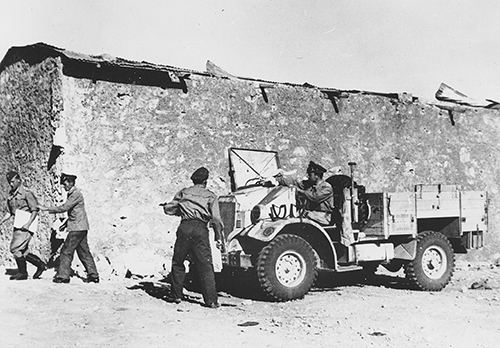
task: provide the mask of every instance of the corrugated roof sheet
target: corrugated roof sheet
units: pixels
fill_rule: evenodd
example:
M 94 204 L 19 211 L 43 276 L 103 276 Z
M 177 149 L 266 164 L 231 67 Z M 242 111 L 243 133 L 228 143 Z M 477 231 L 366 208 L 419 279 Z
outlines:
M 243 80 L 257 84 L 262 88 L 267 88 L 277 85 L 316 89 L 326 94 L 329 99 L 343 97 L 352 94 L 358 94 L 380 96 L 400 100 L 404 102 L 419 100 L 418 98 L 406 93 L 388 93 L 358 90 L 345 90 L 315 86 L 308 83 L 300 84 L 267 80 L 214 73 L 214 71 L 207 72 L 161 64 L 152 63 L 144 61 L 138 62 L 106 54 L 98 55 L 87 55 L 60 48 L 43 43 L 36 43 L 32 45 L 11 47 L 0 63 L 0 72 L 8 66 L 21 60 L 31 63 L 38 63 L 50 57 L 60 57 L 63 64 L 63 73 L 70 76 L 95 80 L 102 80 L 123 83 L 156 86 L 164 88 L 179 88 L 187 92 L 187 88 L 184 79 L 191 75 L 198 75 L 202 76 Z M 466 103 L 462 100 L 445 100 L 450 103 L 457 103 L 463 106 L 481 107 L 498 108 L 498 102 L 487 100 L 490 104 L 486 105 L 471 103 Z M 443 105 L 434 103 L 428 103 L 440 107 Z M 223 71 L 214 64 L 210 62 L 217 69 Z M 438 99 L 443 100 L 440 94 Z
M 140 74 L 133 77 L 137 80 L 143 80 L 142 84 L 148 84 L 145 80 L 151 81 L 151 73 L 173 73 L 179 77 L 184 77 L 191 74 L 205 76 L 214 76 L 213 74 L 185 68 L 147 62 L 145 61 L 139 62 L 112 56 L 105 54 L 95 56 L 83 54 L 60 48 L 43 43 L 36 43 L 32 45 L 11 47 L 3 59 L 0 63 L 0 71 L 2 71 L 8 66 L 23 59 L 30 63 L 37 63 L 42 61 L 49 57 L 60 57 L 65 68 L 64 72 L 71 76 L 93 79 L 98 79 L 103 76 L 94 70 L 104 68 L 116 70 L 113 77 L 114 81 L 119 80 L 117 75 L 131 70 L 144 72 L 141 79 Z M 328 94 L 339 95 L 343 93 L 355 93 L 377 95 L 393 98 L 397 98 L 398 93 L 383 93 L 354 90 L 341 90 L 333 88 L 324 88 L 315 86 L 307 83 L 301 84 L 290 83 L 236 76 L 235 78 L 242 80 L 256 83 L 260 85 L 264 88 L 270 85 L 283 85 L 295 87 L 312 88 L 318 89 Z M 128 81 L 124 78 L 124 83 L 141 83 L 141 81 Z M 93 65 L 94 69 L 88 67 Z

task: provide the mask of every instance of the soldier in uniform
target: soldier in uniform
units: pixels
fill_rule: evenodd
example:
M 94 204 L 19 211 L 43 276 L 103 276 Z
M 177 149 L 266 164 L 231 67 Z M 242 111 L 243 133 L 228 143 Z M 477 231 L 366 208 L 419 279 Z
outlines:
M 41 275 L 46 269 L 45 263 L 37 256 L 28 252 L 28 246 L 33 234 L 29 229 L 38 214 L 38 204 L 35 195 L 29 190 L 23 187 L 21 178 L 18 172 L 14 171 L 9 171 L 6 175 L 7 180 L 11 188 L 8 195 L 7 204 L 8 210 L 0 222 L 2 224 L 15 215 L 17 209 L 31 214 L 22 227 L 14 227 L 12 238 L 10 246 L 10 250 L 14 257 L 17 264 L 18 270 L 16 274 L 10 277 L 11 280 L 24 280 L 28 278 L 26 261 L 35 265 L 37 269 L 33 276 L 33 279 L 39 279 Z
M 301 203 L 305 211 L 305 216 L 314 221 L 324 225 L 331 225 L 333 218 L 332 214 L 334 211 L 334 194 L 332 186 L 322 178 L 327 169 L 316 163 L 310 160 L 307 170 L 308 180 L 298 180 L 294 177 L 286 176 L 279 172 L 276 179 L 280 185 L 297 187 L 297 201 Z M 345 200 L 342 210 L 342 214 L 341 243 L 348 246 L 354 241 L 353 233 L 351 223 L 350 215 L 347 210 L 350 209 L 349 202 Z
M 211 220 L 214 230 L 217 243 L 221 244 L 223 224 L 220 217 L 217 196 L 206 188 L 209 172 L 206 168 L 201 167 L 192 174 L 191 179 L 194 185 L 183 189 L 176 194 L 171 202 L 163 204 L 164 212 L 168 215 L 176 215 L 181 217 L 181 222 L 178 228 L 172 261 L 171 279 L 172 283 L 173 302 L 180 303 L 183 296 L 183 287 L 185 276 L 184 262 L 189 253 L 193 258 L 199 275 L 205 307 L 214 308 L 219 307 L 209 238 L 208 224 Z
M 280 185 L 289 186 L 296 186 L 297 201 L 302 204 L 308 218 L 326 226 L 331 223 L 332 214 L 334 206 L 333 195 L 333 189 L 330 184 L 323 180 L 323 175 L 327 170 L 320 165 L 310 160 L 307 171 L 308 180 L 299 180 L 294 177 L 279 175 L 275 177 Z
M 50 213 L 60 213 L 67 212 L 68 217 L 67 226 L 68 233 L 60 253 L 60 262 L 57 273 L 53 281 L 56 283 L 69 283 L 71 272 L 71 265 L 74 255 L 75 250 L 87 273 L 87 282 L 99 283 L 99 275 L 88 245 L 87 237 L 89 226 L 87 215 L 85 209 L 84 197 L 81 191 L 75 187 L 76 176 L 62 173 L 60 181 L 67 193 L 67 198 L 65 203 L 60 206 L 47 206 L 39 205 L 40 210 L 44 210 Z

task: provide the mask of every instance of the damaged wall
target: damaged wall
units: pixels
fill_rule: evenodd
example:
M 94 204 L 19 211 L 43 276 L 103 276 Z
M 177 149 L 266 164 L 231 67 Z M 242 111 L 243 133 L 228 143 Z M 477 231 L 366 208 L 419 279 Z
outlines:
M 488 190 L 492 200 L 490 208 L 490 232 L 486 238 L 486 255 L 499 246 L 500 174 L 499 157 L 500 113 L 483 109 L 468 109 L 462 113 L 454 113 L 452 120 L 446 111 L 417 102 L 357 93 L 343 93 L 330 100 L 318 89 L 275 84 L 261 89 L 257 82 L 193 75 L 186 82 L 187 91 L 89 80 L 63 76 L 61 94 L 64 105 L 62 113 L 39 114 L 38 119 L 62 119 L 59 130 L 63 134 L 64 154 L 58 158 L 56 168 L 73 171 L 78 175 L 77 185 L 84 190 L 91 226 L 89 241 L 94 253 L 105 256 L 116 266 L 132 259 L 145 260 L 149 257 L 168 262 L 179 219 L 165 216 L 158 204 L 170 199 L 182 187 L 191 184 L 189 178 L 192 171 L 203 164 L 211 170 L 210 188 L 218 194 L 226 194 L 229 190 L 227 147 L 262 148 L 279 151 L 282 165 L 287 170 L 296 168 L 302 173 L 311 159 L 328 168 L 341 166 L 346 174 L 348 161 L 358 162 L 357 181 L 364 184 L 368 191 L 395 190 L 413 190 L 413 185 L 419 183 L 436 183 L 461 184 L 466 189 Z M 50 149 L 50 144 L 45 142 L 38 147 L 45 155 Z M 480 253 L 472 253 L 472 257 L 480 257 Z
M 56 60 L 48 60 L 40 64 L 31 66 L 23 62 L 17 63 L 6 68 L 0 75 L 0 166 L 1 170 L 0 185 L 0 197 L 1 215 L 5 214 L 7 208 L 6 201 L 10 188 L 5 178 L 5 173 L 11 169 L 20 172 L 24 185 L 33 191 L 39 200 L 43 197 L 56 197 L 58 188 L 53 183 L 53 176 L 49 174 L 47 166 L 55 127 L 57 126 L 59 112 L 62 108 L 60 63 Z M 50 222 L 48 216 L 41 216 L 41 228 L 31 243 L 31 248 L 47 256 L 50 252 Z M 10 259 L 9 244 L 12 233 L 12 219 L 0 227 L 0 263 Z
M 347 172 L 347 161 L 358 162 L 358 181 L 364 183 L 369 191 L 394 190 L 412 190 L 416 183 L 455 183 L 463 185 L 465 189 L 487 189 L 495 200 L 491 208 L 493 233 L 498 223 L 498 186 L 500 175 L 498 165 L 499 115 L 483 110 L 471 110 L 453 116 L 453 125 L 448 112 L 419 103 L 403 102 L 385 97 L 346 93 L 335 101 L 337 113 L 332 102 L 316 89 L 276 85 L 263 91 L 253 82 L 192 76 L 187 82 L 187 93 L 177 89 L 151 88 L 69 78 L 64 78 L 64 99 L 67 139 L 66 158 L 79 173 L 82 184 L 88 193 L 88 204 L 98 249 L 110 251 L 110 255 L 139 246 L 144 250 L 152 250 L 162 255 L 171 248 L 178 219 L 164 216 L 157 203 L 168 200 L 182 187 L 190 184 L 189 177 L 192 171 L 200 165 L 206 165 L 212 172 L 211 189 L 221 195 L 229 191 L 227 147 L 263 148 L 279 150 L 284 168 L 304 171 L 309 160 L 314 159 L 328 168 L 340 166 Z

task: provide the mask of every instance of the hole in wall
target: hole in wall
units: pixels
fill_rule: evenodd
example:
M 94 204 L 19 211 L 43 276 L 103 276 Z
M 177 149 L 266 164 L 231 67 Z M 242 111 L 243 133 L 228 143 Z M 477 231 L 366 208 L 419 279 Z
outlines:
M 448 110 L 448 113 L 450 121 L 452 126 L 455 126 L 455 123 L 453 114 L 452 110 Z
M 50 152 L 49 157 L 47 164 L 47 170 L 50 170 L 56 162 L 56 161 L 59 156 L 63 151 L 63 149 L 61 146 L 53 145 Z
M 269 102 L 267 94 L 264 88 L 262 87 L 260 87 L 261 93 L 265 102 L 267 103 Z

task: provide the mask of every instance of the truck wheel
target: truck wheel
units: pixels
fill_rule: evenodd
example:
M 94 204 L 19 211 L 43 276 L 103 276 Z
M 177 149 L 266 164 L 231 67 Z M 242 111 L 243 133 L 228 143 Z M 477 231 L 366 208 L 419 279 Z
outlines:
M 278 301 L 284 301 L 301 298 L 310 290 L 317 276 L 317 271 L 315 265 L 315 256 L 313 248 L 302 238 L 296 235 L 284 234 L 276 237 L 265 247 L 261 251 L 258 256 L 257 263 L 257 276 L 260 284 L 265 294 Z
M 420 233 L 417 237 L 417 249 L 415 259 L 411 261 L 406 265 L 405 270 L 406 277 L 409 281 L 411 285 L 420 290 L 427 291 L 440 291 L 448 284 L 452 276 L 454 267 L 454 253 L 450 242 L 442 233 L 431 231 L 427 231 Z

